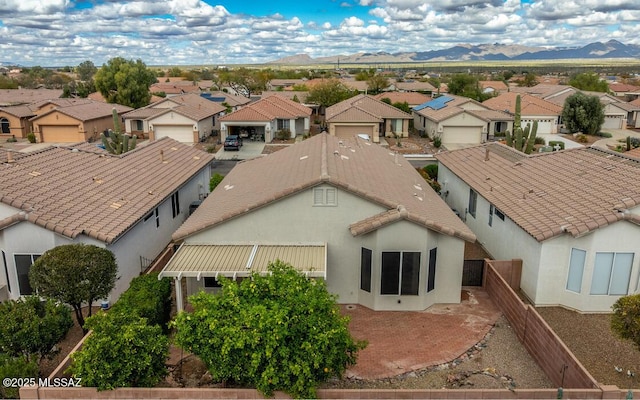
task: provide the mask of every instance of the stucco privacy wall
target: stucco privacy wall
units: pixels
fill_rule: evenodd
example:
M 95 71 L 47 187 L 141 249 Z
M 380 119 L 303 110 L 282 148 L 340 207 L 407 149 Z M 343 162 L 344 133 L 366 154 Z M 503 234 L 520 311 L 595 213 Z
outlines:
M 494 302 L 506 316 L 518 337 L 529 353 L 539 365 L 553 383 L 558 387 L 596 389 L 598 385 L 596 381 L 582 365 L 533 307 L 524 303 L 502 277 L 498 273 L 489 260 L 485 260 L 484 286 Z

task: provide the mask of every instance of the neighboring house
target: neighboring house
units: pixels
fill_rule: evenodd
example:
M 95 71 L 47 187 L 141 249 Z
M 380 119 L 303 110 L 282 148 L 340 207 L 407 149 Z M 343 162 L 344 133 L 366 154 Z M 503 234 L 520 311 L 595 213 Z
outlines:
M 175 278 L 179 310 L 182 306 L 182 284 L 186 278 L 187 293 L 216 289 L 219 275 L 241 280 L 253 272 L 265 273 L 267 263 L 278 259 L 288 262 L 311 277 L 325 278 L 329 291 L 337 295 L 339 303 L 358 303 L 375 310 L 423 310 L 435 303 L 460 303 L 465 241 L 474 241 L 475 237 L 406 160 L 381 147 L 361 139 L 344 140 L 322 133 L 264 157 L 239 163 L 173 236 L 179 248 L 160 275 Z
M 191 93 L 167 98 L 142 108 L 134 110 L 123 115 L 125 130 L 129 134 L 147 137 L 152 141 L 164 137 L 170 137 L 180 142 L 192 144 L 197 143 L 213 133 L 217 130 L 218 118 L 225 112 L 226 108 L 220 104 L 206 99 L 197 94 Z
M 200 94 L 201 97 L 219 104 L 225 108 L 225 109 L 229 108 L 229 112 L 233 112 L 250 103 L 252 100 L 244 96 L 236 95 L 220 91 L 214 91 L 212 92 L 204 92 Z
M 420 132 L 425 134 L 432 138 L 440 137 L 443 145 L 475 145 L 486 141 L 493 137 L 496 132 L 504 132 L 512 129 L 514 117 L 506 112 L 493 110 L 483 104 L 469 98 L 447 94 L 417 106 L 413 108 L 414 127 Z
M 381 101 L 386 98 L 390 100 L 391 104 L 398 103 L 402 103 L 406 102 L 410 108 L 412 108 L 420 104 L 422 104 L 431 100 L 431 96 L 418 92 L 412 92 L 409 91 L 405 92 L 384 92 L 377 95 L 373 96 L 373 98 Z
M 293 78 L 291 79 L 272 79 L 268 82 L 267 86 L 267 90 L 271 91 L 286 90 L 291 90 L 292 87 L 298 85 L 305 85 L 308 80 L 300 78 Z
M 84 99 L 88 101 L 72 105 L 60 107 L 55 107 L 52 102 L 44 104 L 36 110 L 36 116 L 30 119 L 38 142 L 51 143 L 72 143 L 98 140 L 102 132 L 108 129 L 114 129 L 114 124 L 112 110 L 116 109 L 119 116 L 133 109 L 132 108 L 117 104 L 110 104 Z
M 260 99 L 220 118 L 222 137 L 223 142 L 228 135 L 238 135 L 242 137 L 270 142 L 276 137 L 276 132 L 289 129 L 291 138 L 309 133 L 311 109 L 301 104 L 283 97 L 273 95 Z
M 614 96 L 623 98 L 623 100 L 628 101 L 636 99 L 640 94 L 640 87 L 633 85 L 616 82 L 611 82 L 613 83 L 609 83 L 609 88 L 611 92 Z
M 640 98 L 629 102 L 624 107 L 627 109 L 628 113 L 627 121 L 627 125 L 634 128 L 640 128 Z
M 161 83 L 153 83 L 149 88 L 150 93 L 164 93 L 168 98 L 189 93 L 200 93 L 201 89 L 200 86 L 190 81 L 175 81 L 177 82 Z
M 507 92 L 509 91 L 509 87 L 505 82 L 501 81 L 479 81 L 478 83 L 483 93 L 492 94 L 496 95 Z
M 360 94 L 329 107 L 325 111 L 326 121 L 330 135 L 342 138 L 352 138 L 359 134 L 366 134 L 376 143 L 380 142 L 380 137 L 408 137 L 409 123 L 412 118 L 410 114 L 368 95 Z
M 10 138 L 8 137 L 24 138 L 33 130 L 30 120 L 35 114 L 32 109 L 25 105 L 19 105 L 15 106 L 0 107 L 0 140 Z
M 528 156 L 502 144 L 491 144 L 437 154 L 439 163 L 438 177 L 446 203 L 459 212 L 480 242 L 495 259 L 523 259 L 523 267 L 520 288 L 535 306 L 563 306 L 583 312 L 608 312 L 620 296 L 638 292 L 640 275 L 640 181 L 636 178 L 640 172 L 640 162 L 615 152 L 589 147 Z
M 40 89 L 0 89 L 0 107 L 29 104 L 45 100 L 59 98 L 64 92 L 60 89 L 46 89 L 42 88 Z
M 521 97 L 521 126 L 524 128 L 529 124 L 533 125 L 534 121 L 538 121 L 538 128 L 537 133 L 542 134 L 549 134 L 558 133 L 558 127 L 560 123 L 563 107 L 532 95 L 525 93 L 521 93 L 507 92 L 486 100 L 482 104 L 492 109 L 504 111 L 514 115 L 517 95 Z
M 165 137 L 119 156 L 111 155 L 94 146 L 52 147 L 28 154 L 0 151 L 0 287 L 5 286 L 7 297 L 13 299 L 32 293 L 28 277 L 29 268 L 35 260 L 46 251 L 60 245 L 75 243 L 91 244 L 111 250 L 115 254 L 119 269 L 117 282 L 110 299 L 115 300 L 128 286 L 129 282 L 166 248 L 171 239 L 171 234 L 186 220 L 190 203 L 203 199 L 207 193 L 212 155 Z
M 411 80 L 397 81 L 394 79 L 390 79 L 390 86 L 386 90 L 392 91 L 409 92 L 417 92 L 426 93 L 430 95 L 438 90 L 432 85 L 429 82 L 416 80 Z

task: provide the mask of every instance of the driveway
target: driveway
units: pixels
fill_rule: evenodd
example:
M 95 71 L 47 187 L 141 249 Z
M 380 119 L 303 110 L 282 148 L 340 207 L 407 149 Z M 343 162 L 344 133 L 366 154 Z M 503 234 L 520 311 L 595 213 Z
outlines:
M 215 158 L 218 160 L 246 160 L 254 158 L 261 157 L 263 150 L 265 146 L 265 143 L 260 141 L 251 141 L 245 140 L 242 147 L 237 151 L 234 150 L 230 151 L 226 151 L 223 147 L 216 153 Z
M 612 134 L 612 138 L 604 138 L 595 142 L 594 142 L 592 146 L 607 149 L 609 149 L 608 145 L 615 147 L 620 144 L 624 144 L 618 140 L 624 140 L 627 136 L 636 137 L 640 138 L 640 133 L 636 131 L 632 130 L 622 129 L 603 129 L 603 132 L 607 132 Z

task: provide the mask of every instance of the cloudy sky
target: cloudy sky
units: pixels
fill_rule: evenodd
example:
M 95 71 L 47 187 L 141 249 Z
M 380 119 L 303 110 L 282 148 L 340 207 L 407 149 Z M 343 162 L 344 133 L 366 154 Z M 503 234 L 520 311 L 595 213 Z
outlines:
M 29 66 L 74 66 L 88 59 L 99 65 L 116 56 L 142 60 L 148 65 L 225 65 L 239 63 L 261 63 L 301 53 L 316 57 L 363 52 L 403 52 L 436 50 L 463 43 L 477 44 L 490 43 L 519 44 L 533 46 L 581 46 L 591 42 L 615 39 L 627 44 L 640 44 L 640 0 L 246 0 L 145 0 L 133 1 L 111 0 L 0 0 L 0 62 L 11 62 Z

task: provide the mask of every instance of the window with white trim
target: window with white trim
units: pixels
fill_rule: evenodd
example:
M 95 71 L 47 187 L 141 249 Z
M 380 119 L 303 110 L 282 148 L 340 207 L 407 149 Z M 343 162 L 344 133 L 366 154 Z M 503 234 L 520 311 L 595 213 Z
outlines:
M 313 189 L 313 206 L 337 206 L 337 189 L 332 187 L 317 187 Z
M 290 120 L 288 119 L 277 119 L 277 130 L 281 130 L 288 129 L 290 130 Z
M 628 291 L 633 261 L 634 253 L 597 252 L 596 254 L 590 292 L 591 295 L 627 295 Z
M 19 292 L 21 296 L 33 294 L 33 290 L 30 284 L 29 279 L 29 271 L 34 262 L 42 255 L 40 254 L 15 254 L 14 258 L 19 288 Z
M 586 251 L 578 249 L 572 248 L 571 253 L 570 262 L 567 280 L 566 289 L 573 292 L 580 293 L 582 284 L 583 274 L 586 257 Z
M 382 252 L 381 279 L 381 295 L 418 295 L 420 267 L 420 252 L 398 252 Z

